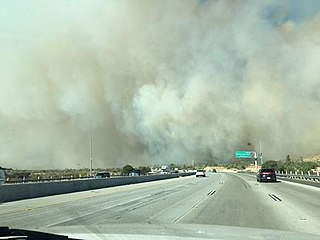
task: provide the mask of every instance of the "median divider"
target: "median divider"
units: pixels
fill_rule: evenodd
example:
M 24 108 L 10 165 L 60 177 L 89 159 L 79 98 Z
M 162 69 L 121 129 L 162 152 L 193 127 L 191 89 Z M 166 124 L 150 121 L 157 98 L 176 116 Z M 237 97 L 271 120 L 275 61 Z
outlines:
M 132 184 L 161 180 L 181 177 L 193 175 L 195 173 L 178 173 L 174 174 L 153 175 L 145 176 L 121 177 L 116 178 L 94 179 L 70 180 L 55 182 L 24 183 L 18 184 L 5 184 L 0 186 L 0 203 L 5 202 L 48 196 L 90 190 L 111 187 Z

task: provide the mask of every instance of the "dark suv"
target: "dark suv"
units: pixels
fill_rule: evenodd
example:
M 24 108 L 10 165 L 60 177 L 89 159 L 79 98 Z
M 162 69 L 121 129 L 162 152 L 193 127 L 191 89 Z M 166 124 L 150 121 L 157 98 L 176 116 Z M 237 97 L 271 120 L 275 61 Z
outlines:
M 110 178 L 110 173 L 108 172 L 100 172 L 96 174 L 95 177 L 96 178 Z
M 257 180 L 258 182 L 267 181 L 271 181 L 276 182 L 276 175 L 274 170 L 272 169 L 263 168 L 259 170 L 257 174 Z

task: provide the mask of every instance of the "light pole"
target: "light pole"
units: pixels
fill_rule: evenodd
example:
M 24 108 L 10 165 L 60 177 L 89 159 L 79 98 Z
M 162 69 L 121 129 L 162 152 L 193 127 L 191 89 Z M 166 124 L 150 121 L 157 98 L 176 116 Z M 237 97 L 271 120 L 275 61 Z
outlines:
M 260 156 L 261 168 L 263 164 L 262 148 L 262 142 L 260 139 L 260 154 L 259 154 Z
M 90 145 L 90 158 L 89 156 L 90 164 L 90 178 L 92 175 L 92 163 L 93 159 L 92 154 L 92 138 L 90 138 L 90 143 L 89 141 Z

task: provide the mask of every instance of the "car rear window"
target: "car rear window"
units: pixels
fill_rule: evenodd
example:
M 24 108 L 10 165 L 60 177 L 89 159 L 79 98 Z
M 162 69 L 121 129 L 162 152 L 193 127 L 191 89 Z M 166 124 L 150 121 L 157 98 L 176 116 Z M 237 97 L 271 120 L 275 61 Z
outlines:
M 274 170 L 272 169 L 261 169 L 260 172 L 274 172 Z

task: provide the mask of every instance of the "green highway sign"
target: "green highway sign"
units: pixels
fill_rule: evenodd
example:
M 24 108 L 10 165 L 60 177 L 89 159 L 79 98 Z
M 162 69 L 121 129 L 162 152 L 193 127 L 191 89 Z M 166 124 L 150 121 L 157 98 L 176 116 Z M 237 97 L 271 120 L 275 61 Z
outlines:
M 236 151 L 235 154 L 235 158 L 239 159 L 240 158 L 247 159 L 256 158 L 256 152 L 246 151 Z

